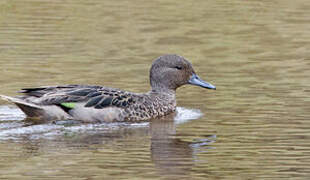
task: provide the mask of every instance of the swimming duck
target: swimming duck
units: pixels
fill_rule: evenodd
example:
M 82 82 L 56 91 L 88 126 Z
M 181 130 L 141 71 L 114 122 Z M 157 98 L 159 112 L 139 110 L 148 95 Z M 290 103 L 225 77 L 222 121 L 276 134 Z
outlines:
M 19 91 L 25 95 L 14 97 L 0 95 L 4 99 L 15 103 L 28 117 L 41 119 L 47 121 L 68 120 L 70 119 L 79 120 L 83 122 L 130 122 L 145 121 L 149 119 L 164 116 L 173 112 L 176 110 L 176 89 L 183 85 L 189 84 L 211 89 L 217 89 L 212 85 L 202 80 L 195 72 L 190 62 L 183 57 L 178 55 L 164 55 L 153 61 L 150 71 L 150 78 L 151 90 L 146 93 L 135 93 L 113 88 L 101 86 L 81 85 L 73 85 L 51 86 L 32 88 L 25 88 Z

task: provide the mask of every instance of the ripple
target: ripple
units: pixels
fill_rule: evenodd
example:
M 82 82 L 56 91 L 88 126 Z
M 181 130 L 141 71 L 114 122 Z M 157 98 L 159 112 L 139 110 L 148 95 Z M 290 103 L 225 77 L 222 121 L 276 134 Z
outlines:
M 113 131 L 118 131 L 122 129 L 134 129 L 149 128 L 149 122 L 135 123 L 112 123 L 90 124 L 75 124 L 71 125 L 55 124 L 34 124 L 30 125 L 24 121 L 25 117 L 22 111 L 15 107 L 7 106 L 0 106 L 0 140 L 17 140 L 26 137 L 29 139 L 39 139 L 43 138 L 52 139 L 60 136 L 77 133 L 85 134 L 106 133 Z M 197 109 L 189 109 L 182 107 L 177 107 L 176 112 L 174 119 L 176 124 L 182 124 L 192 120 L 200 118 L 203 114 Z
M 15 107 L 7 106 L 0 106 L 0 121 L 10 121 L 23 120 L 25 117 L 24 113 L 19 109 Z

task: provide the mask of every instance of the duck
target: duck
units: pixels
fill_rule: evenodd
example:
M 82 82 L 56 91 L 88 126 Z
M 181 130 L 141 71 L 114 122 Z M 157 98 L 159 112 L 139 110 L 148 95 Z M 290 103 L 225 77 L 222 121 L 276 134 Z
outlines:
M 0 95 L 2 99 L 12 102 L 24 112 L 28 118 L 34 118 L 43 121 L 76 120 L 88 123 L 99 122 L 136 122 L 147 121 L 151 119 L 162 117 L 172 113 L 176 111 L 176 89 L 184 85 L 193 85 L 208 89 L 217 89 L 214 85 L 204 81 L 196 74 L 191 63 L 183 57 L 175 54 L 168 54 L 159 57 L 154 60 L 151 66 L 149 74 L 151 89 L 145 93 L 136 93 L 109 87 L 94 85 L 70 85 L 48 86 L 29 88 L 24 88 L 18 92 L 24 95 L 13 97 Z

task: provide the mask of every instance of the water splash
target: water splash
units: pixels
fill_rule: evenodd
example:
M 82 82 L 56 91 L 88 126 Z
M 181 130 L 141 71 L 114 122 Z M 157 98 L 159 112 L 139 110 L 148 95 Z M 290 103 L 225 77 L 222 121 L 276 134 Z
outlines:
M 203 112 L 202 114 L 201 111 L 197 109 L 189 109 L 182 107 L 177 107 L 176 112 L 177 112 L 175 117 L 174 119 L 177 124 L 181 124 L 187 122 L 191 120 L 197 119 L 203 116 Z

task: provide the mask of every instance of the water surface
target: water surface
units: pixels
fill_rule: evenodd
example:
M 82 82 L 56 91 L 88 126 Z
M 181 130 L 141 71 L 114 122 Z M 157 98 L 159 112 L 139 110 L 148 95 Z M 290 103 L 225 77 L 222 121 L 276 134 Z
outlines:
M 287 0 L 264 1 L 220 1 L 202 0 L 179 2 L 173 0 L 163 1 L 107 1 L 57 0 L 50 1 L 38 0 L 1 0 L 0 5 L 0 94 L 13 95 L 22 87 L 63 84 L 96 84 L 120 88 L 137 92 L 149 91 L 148 73 L 151 62 L 160 55 L 170 53 L 182 55 L 192 62 L 199 76 L 217 86 L 217 91 L 212 91 L 188 86 L 180 88 L 177 93 L 178 111 L 177 115 L 148 123 L 136 124 L 88 125 L 73 125 L 33 124 L 25 120 L 23 114 L 7 102 L 1 101 L 0 114 L 0 179 L 61 179 L 65 178 L 76 179 L 181 179 L 281 179 L 308 179 L 310 171 L 310 121 L 310 80 L 310 23 L 310 3 L 306 0 L 291 1 Z

